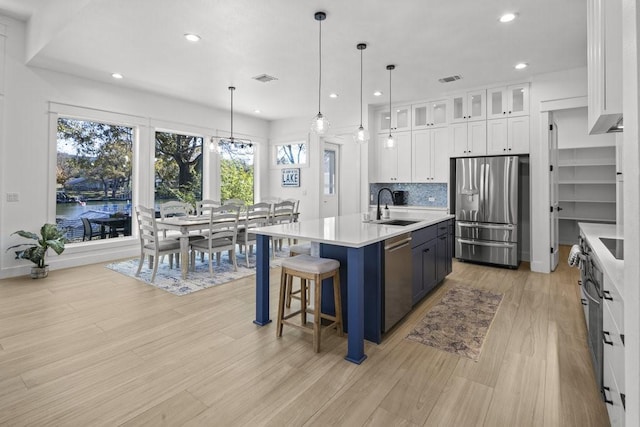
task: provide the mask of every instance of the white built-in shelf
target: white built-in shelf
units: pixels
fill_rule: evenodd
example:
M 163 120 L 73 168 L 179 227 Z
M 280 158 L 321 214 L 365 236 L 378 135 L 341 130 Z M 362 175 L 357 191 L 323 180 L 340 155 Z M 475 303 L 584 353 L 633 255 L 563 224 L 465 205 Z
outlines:
M 615 178 L 612 180 L 567 180 L 559 181 L 560 186 L 561 185 L 586 185 L 584 184 L 593 185 L 591 184 L 600 185 L 615 185 L 616 183 Z
M 615 219 L 607 218 L 597 218 L 575 217 L 559 217 L 559 220 L 577 221 L 584 222 L 598 222 L 611 223 L 615 223 L 616 221 Z
M 611 159 L 581 159 L 577 160 L 569 160 L 559 161 L 558 166 L 561 167 L 576 167 L 599 166 L 615 166 L 615 160 Z
M 559 202 L 562 203 L 616 203 L 616 201 L 614 200 L 587 200 L 581 199 L 583 200 L 578 200 L 560 199 Z

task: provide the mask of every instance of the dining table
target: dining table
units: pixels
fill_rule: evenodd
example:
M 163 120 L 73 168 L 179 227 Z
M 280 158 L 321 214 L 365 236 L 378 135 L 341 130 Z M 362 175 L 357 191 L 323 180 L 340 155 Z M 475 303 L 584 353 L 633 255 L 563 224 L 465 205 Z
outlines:
M 130 235 L 130 224 L 127 231 L 127 222 L 131 223 L 131 217 L 108 217 L 106 218 L 95 218 L 89 219 L 89 222 L 96 224 L 100 226 L 100 238 L 103 239 L 107 238 L 107 231 L 108 233 L 108 237 L 117 237 L 118 230 L 122 230 L 126 234 L 128 230 Z
M 356 364 L 362 363 L 367 357 L 364 351 L 365 327 L 379 329 L 379 324 L 369 325 L 381 316 L 379 312 L 365 321 L 365 306 L 370 295 L 365 295 L 365 278 L 370 276 L 370 269 L 378 268 L 379 264 L 380 245 L 387 239 L 423 228 L 453 217 L 443 212 L 408 213 L 393 213 L 399 217 L 411 216 L 416 222 L 406 226 L 388 225 L 374 221 L 363 221 L 362 213 L 334 217 L 305 220 L 289 223 L 266 226 L 253 229 L 257 237 L 256 252 L 256 310 L 254 323 L 263 326 L 271 322 L 269 317 L 270 275 L 269 242 L 271 238 L 289 238 L 319 243 L 321 257 L 333 258 L 337 255 L 341 257 L 341 276 L 346 276 L 346 296 L 343 300 L 343 314 L 346 307 L 347 349 L 346 360 Z

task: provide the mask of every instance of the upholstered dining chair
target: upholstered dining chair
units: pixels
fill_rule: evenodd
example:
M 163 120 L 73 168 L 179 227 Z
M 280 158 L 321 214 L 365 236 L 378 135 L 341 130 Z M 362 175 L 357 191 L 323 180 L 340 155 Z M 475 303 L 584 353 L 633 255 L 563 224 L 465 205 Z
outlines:
M 135 207 L 139 231 L 140 249 L 141 249 L 139 266 L 135 275 L 139 276 L 146 256 L 149 256 L 149 268 L 153 268 L 151 282 L 154 282 L 161 256 L 165 255 L 169 255 L 169 267 L 173 268 L 173 255 L 176 254 L 176 265 L 179 265 L 180 244 L 178 240 L 172 239 L 166 239 L 160 236 L 157 226 L 154 209 L 139 205 Z
M 210 275 L 213 278 L 213 254 L 216 253 L 217 264 L 220 265 L 220 253 L 227 251 L 235 271 L 237 271 L 236 248 L 238 228 L 239 212 L 239 208 L 233 208 L 223 206 L 211 209 L 208 233 L 206 238 L 190 242 L 192 266 L 195 266 L 195 251 L 206 253 L 208 254 L 208 264 Z
M 249 257 L 252 253 L 253 247 L 256 243 L 256 235 L 250 231 L 255 228 L 268 225 L 270 221 L 271 208 L 271 204 L 267 203 L 255 203 L 255 204 L 247 206 L 246 211 L 242 217 L 239 226 L 237 242 L 241 253 L 243 248 L 246 256 L 246 266 L 250 267 Z

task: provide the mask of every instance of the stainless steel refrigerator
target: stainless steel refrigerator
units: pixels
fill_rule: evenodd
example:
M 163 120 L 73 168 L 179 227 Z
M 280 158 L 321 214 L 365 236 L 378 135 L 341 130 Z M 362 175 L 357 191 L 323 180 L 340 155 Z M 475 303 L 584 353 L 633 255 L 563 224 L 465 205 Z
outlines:
M 507 156 L 505 157 L 456 158 L 456 209 L 455 255 L 457 259 L 515 267 L 519 264 L 518 231 L 518 156 Z

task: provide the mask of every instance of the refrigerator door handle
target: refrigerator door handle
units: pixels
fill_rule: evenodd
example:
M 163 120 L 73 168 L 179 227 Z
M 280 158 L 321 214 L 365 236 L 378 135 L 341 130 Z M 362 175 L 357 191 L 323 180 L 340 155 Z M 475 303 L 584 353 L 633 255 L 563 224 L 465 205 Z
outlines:
M 480 241 L 474 240 L 470 240 L 462 239 L 458 238 L 457 241 L 463 244 L 468 244 L 472 245 L 492 247 L 501 248 L 512 248 L 516 246 L 516 244 L 514 243 L 497 243 Z
M 514 229 L 514 226 L 509 224 L 500 225 L 496 225 L 484 223 L 467 223 L 459 221 L 458 220 L 458 225 L 461 227 L 473 227 L 489 229 Z

